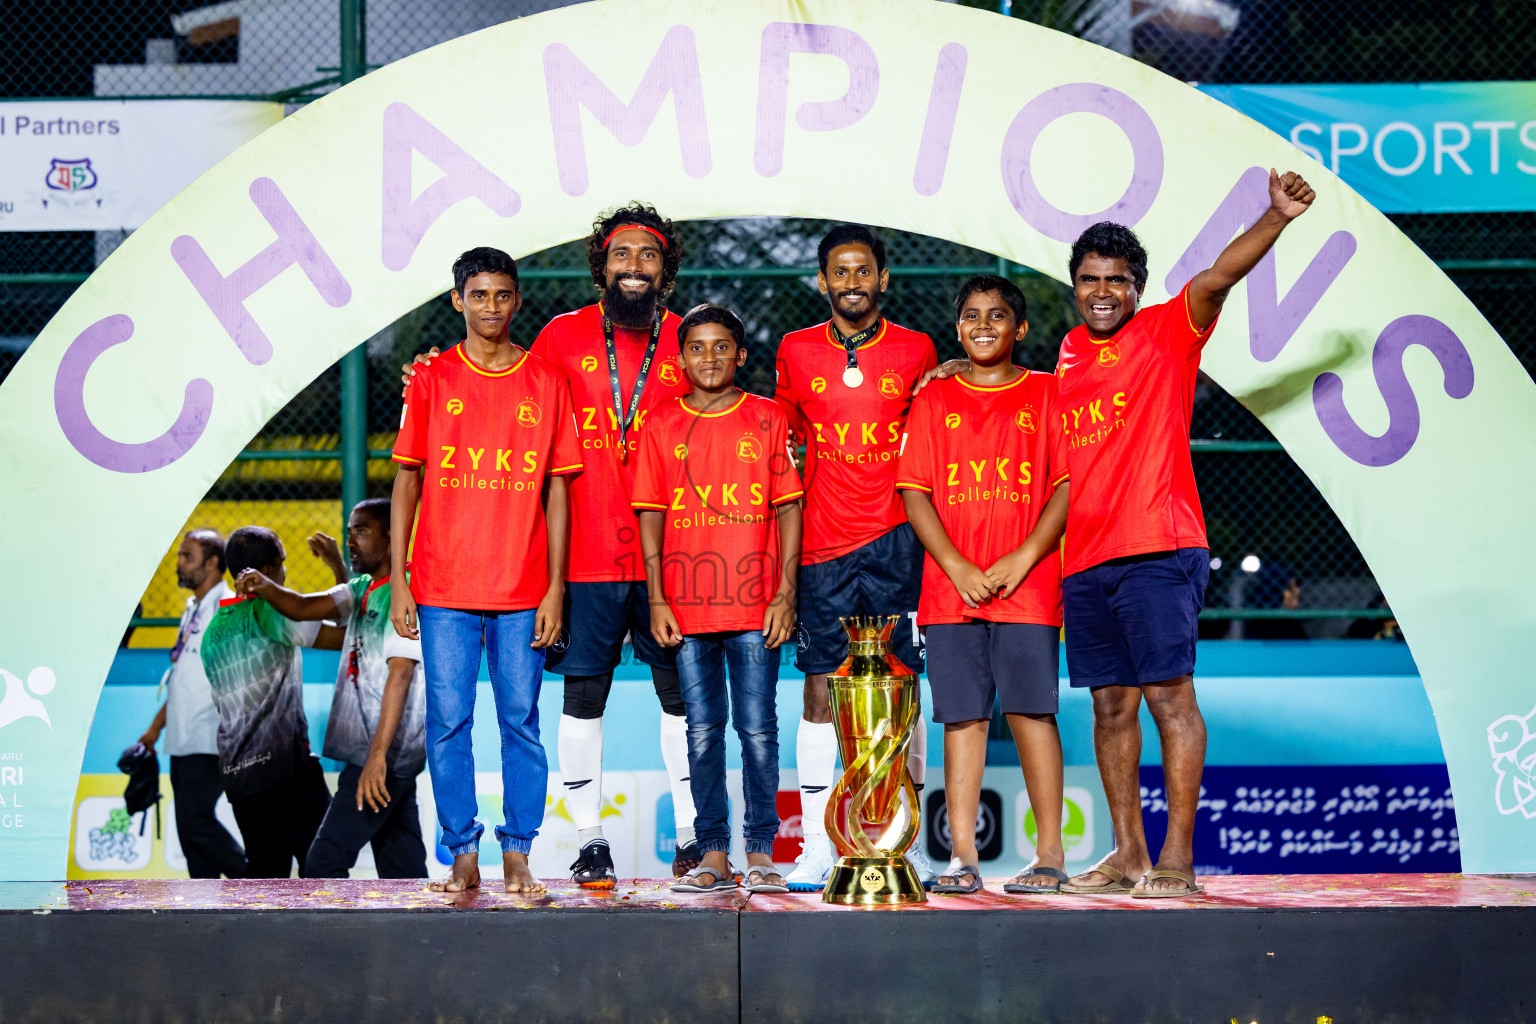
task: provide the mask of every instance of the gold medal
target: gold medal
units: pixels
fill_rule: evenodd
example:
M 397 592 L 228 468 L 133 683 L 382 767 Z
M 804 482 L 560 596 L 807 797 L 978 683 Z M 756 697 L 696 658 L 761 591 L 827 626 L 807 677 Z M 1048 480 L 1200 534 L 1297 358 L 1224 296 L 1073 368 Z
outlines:
M 616 452 L 618 460 L 621 465 L 627 465 L 627 444 L 622 441 L 620 441 L 616 448 Z
M 859 388 L 863 382 L 863 375 L 861 369 L 856 366 L 852 366 L 845 369 L 842 379 L 846 387 L 853 388 Z

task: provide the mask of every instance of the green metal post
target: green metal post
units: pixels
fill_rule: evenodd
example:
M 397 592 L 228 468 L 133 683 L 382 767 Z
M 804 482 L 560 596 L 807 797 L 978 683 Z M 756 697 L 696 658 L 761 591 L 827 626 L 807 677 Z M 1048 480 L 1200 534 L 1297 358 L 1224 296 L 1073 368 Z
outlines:
M 367 467 L 367 366 L 365 342 L 345 354 L 340 361 L 341 369 L 340 392 L 341 416 L 340 438 L 342 487 L 342 534 L 343 539 L 352 508 L 366 497 Z M 363 75 L 366 59 L 363 47 L 364 0 L 340 0 L 340 82 L 343 86 Z

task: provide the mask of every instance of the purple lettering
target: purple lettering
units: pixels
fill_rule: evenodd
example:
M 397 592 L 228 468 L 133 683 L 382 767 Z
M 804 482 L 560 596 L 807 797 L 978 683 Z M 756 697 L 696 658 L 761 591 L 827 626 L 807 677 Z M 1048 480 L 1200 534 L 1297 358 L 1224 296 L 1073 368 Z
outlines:
M 841 26 L 777 22 L 765 27 L 761 45 L 754 167 L 761 176 L 773 177 L 782 171 L 784 160 L 790 59 L 793 53 L 819 54 L 840 58 L 849 69 L 849 87 L 843 96 L 835 100 L 806 102 L 796 110 L 796 121 L 801 130 L 821 132 L 840 130 L 859 122 L 873 106 L 879 87 L 879 65 L 873 49 L 861 35 Z
M 1056 87 L 1034 98 L 1021 109 L 1005 135 L 1000 164 L 1004 187 L 1012 206 L 1027 223 L 1051 239 L 1070 242 L 1093 223 L 1108 219 L 1132 227 L 1148 212 L 1160 189 L 1164 166 L 1160 136 L 1149 114 L 1128 95 L 1105 86 L 1089 83 L 1075 83 Z M 1064 115 L 1081 112 L 1097 113 L 1115 123 L 1130 141 L 1133 155 L 1133 178 L 1121 198 L 1105 210 L 1091 214 L 1069 214 L 1054 207 L 1041 194 L 1033 181 L 1030 165 L 1033 147 L 1044 128 Z
M 708 175 L 712 164 L 702 84 L 694 34 L 688 27 L 679 25 L 669 30 L 628 105 L 622 102 L 565 44 L 552 44 L 544 50 L 543 59 L 559 179 L 563 192 L 576 197 L 588 189 L 589 177 L 579 108 L 584 107 L 624 146 L 634 147 L 644 139 L 668 94 L 672 95 L 684 172 L 693 179 Z
M 214 390 L 211 382 L 197 377 L 185 386 L 182 408 L 171 426 L 157 438 L 143 443 L 123 443 L 109 438 L 96 428 L 85 407 L 83 393 L 86 376 L 96 360 L 108 349 L 130 339 L 135 328 L 130 317 L 115 313 L 85 328 L 67 348 L 56 373 L 54 396 L 56 416 L 67 441 L 85 458 L 104 469 L 121 473 L 143 473 L 157 470 L 177 460 L 193 447 L 206 427 L 212 408 Z
M 248 361 L 259 366 L 269 361 L 273 351 L 269 340 L 243 303 L 287 268 L 297 264 L 327 304 L 333 307 L 345 306 L 351 298 L 350 285 L 273 180 L 262 177 L 252 182 L 249 191 L 252 201 L 277 235 L 276 241 L 227 276 L 222 276 L 197 240 L 188 234 L 174 238 L 170 247 L 173 258 Z
M 1259 361 L 1268 362 L 1276 358 L 1353 256 L 1357 247 L 1356 239 L 1348 231 L 1333 232 L 1284 297 L 1279 299 L 1275 251 L 1267 252 L 1248 278 L 1248 322 L 1250 353 Z M 1196 274 L 1209 267 L 1235 234 L 1251 228 L 1269 207 L 1268 172 L 1258 166 L 1245 171 L 1164 280 L 1167 292 L 1175 296 Z
M 1473 389 L 1474 375 L 1471 357 L 1455 333 L 1439 320 L 1423 315 L 1407 315 L 1391 322 L 1379 335 L 1372 352 L 1372 372 L 1389 412 L 1388 429 L 1380 436 L 1372 436 L 1360 428 L 1344 406 L 1342 378 L 1331 372 L 1321 373 L 1313 383 L 1313 402 L 1320 424 L 1335 446 L 1351 459 L 1365 466 L 1378 467 L 1392 464 L 1407 454 L 1417 439 L 1420 423 L 1419 406 L 1402 366 L 1405 351 L 1416 344 L 1431 350 L 1443 369 L 1445 394 L 1457 400 L 1467 397 Z
M 965 47 L 957 43 L 949 43 L 940 51 L 932 86 L 913 179 L 913 187 L 920 195 L 929 196 L 936 194 L 942 185 L 956 121 L 968 57 Z
M 429 227 L 448 209 L 467 198 L 475 198 L 503 219 L 516 215 L 521 207 L 518 193 L 409 106 L 398 101 L 386 108 L 383 123 L 383 161 L 382 261 L 387 270 L 404 270 Z M 411 176 L 411 155 L 418 151 L 445 173 L 413 200 Z

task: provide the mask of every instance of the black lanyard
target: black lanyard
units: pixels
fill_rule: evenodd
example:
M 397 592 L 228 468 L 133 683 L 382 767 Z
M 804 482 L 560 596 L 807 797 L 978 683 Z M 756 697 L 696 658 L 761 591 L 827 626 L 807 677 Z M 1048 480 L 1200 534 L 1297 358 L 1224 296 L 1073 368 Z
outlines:
M 847 355 L 847 368 L 853 369 L 858 367 L 857 354 L 857 349 L 869 341 L 876 335 L 883 325 L 883 318 L 877 317 L 876 321 L 868 328 L 845 337 L 837 327 L 835 321 L 829 322 L 829 327 L 832 337 L 845 348 Z
M 618 457 L 622 463 L 627 461 L 627 433 L 637 414 L 652 362 L 658 346 L 665 311 L 659 309 L 652 326 L 649 342 L 641 362 L 627 414 L 623 408 L 621 383 L 612 320 L 604 313 L 602 319 L 608 362 L 613 409 L 617 420 L 618 440 Z

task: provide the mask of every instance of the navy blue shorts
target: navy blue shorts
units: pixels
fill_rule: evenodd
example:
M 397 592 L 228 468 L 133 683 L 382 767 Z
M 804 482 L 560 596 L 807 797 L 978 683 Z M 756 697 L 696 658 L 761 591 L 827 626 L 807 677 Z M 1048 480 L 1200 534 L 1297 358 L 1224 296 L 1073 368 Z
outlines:
M 1063 579 L 1063 604 L 1067 661 L 1072 687 L 1132 686 L 1163 681 L 1194 673 L 1199 610 L 1203 607 L 1209 572 L 1209 551 L 1204 548 L 1188 548 L 1112 560 L 1070 575 Z
M 676 648 L 662 648 L 651 634 L 647 587 L 643 581 L 630 582 L 569 582 L 566 587 L 565 612 L 566 643 L 562 650 L 558 644 L 550 649 L 546 659 L 546 670 L 568 676 L 596 676 L 611 672 L 620 664 L 624 637 L 632 631 L 635 656 L 645 664 L 676 672 Z
M 926 627 L 925 646 L 935 723 L 954 723 L 990 719 L 995 696 L 1004 714 L 1055 714 L 1058 710 L 1059 627 L 1024 623 L 994 623 L 983 619 L 962 623 L 933 624 Z
M 847 636 L 838 619 L 849 616 L 900 616 L 894 635 L 896 657 L 915 672 L 923 671 L 922 655 L 914 643 L 913 630 L 921 587 L 924 551 L 909 524 L 904 523 L 863 546 L 830 561 L 802 566 L 799 573 L 798 620 L 800 631 L 796 665 L 803 674 L 831 673 L 847 658 Z

